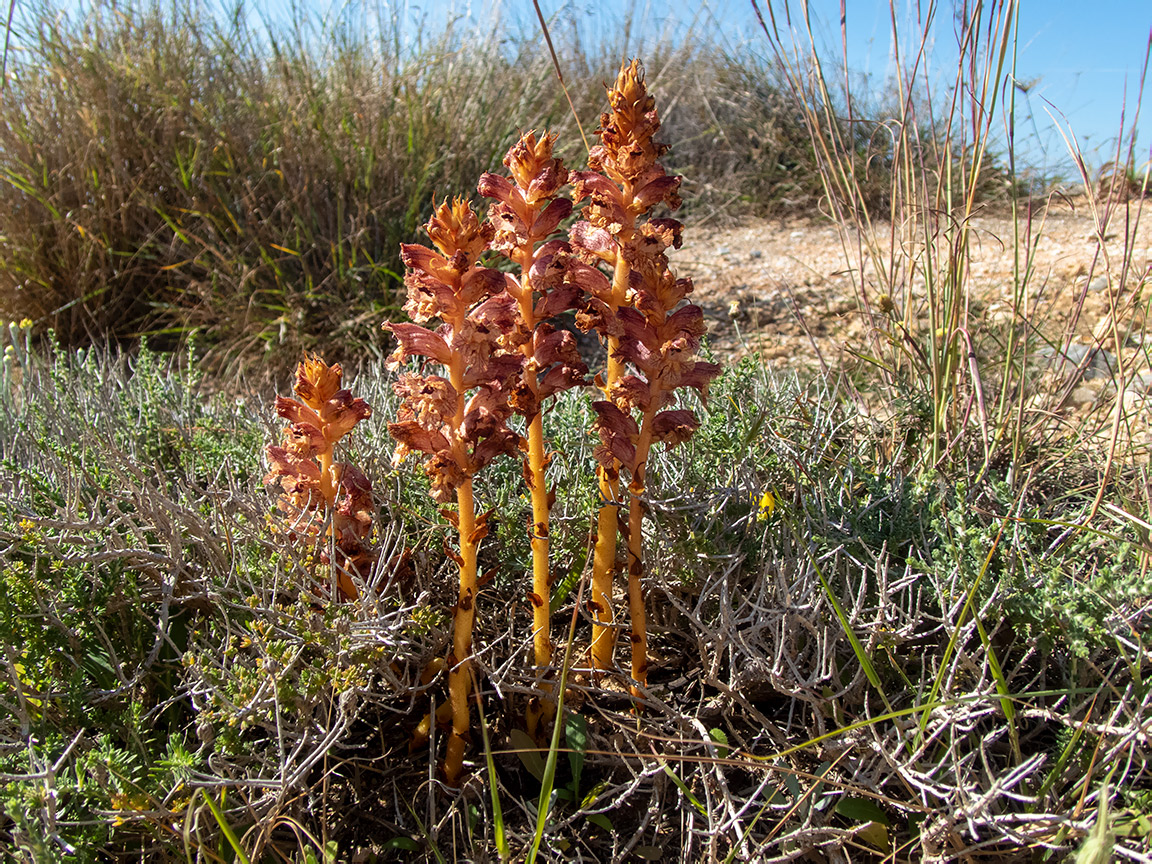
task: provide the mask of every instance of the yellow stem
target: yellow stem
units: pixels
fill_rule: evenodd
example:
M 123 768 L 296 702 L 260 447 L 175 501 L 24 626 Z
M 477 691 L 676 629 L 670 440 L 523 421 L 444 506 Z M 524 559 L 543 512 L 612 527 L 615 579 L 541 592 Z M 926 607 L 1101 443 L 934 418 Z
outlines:
M 457 784 L 463 769 L 463 757 L 468 738 L 470 723 L 469 697 L 471 686 L 470 662 L 477 587 L 477 550 L 475 510 L 472 481 L 470 477 L 457 489 L 458 527 L 460 541 L 459 592 L 454 619 L 453 649 L 449 661 L 449 701 L 451 705 L 452 727 L 447 742 L 444 769 L 446 781 L 453 786 Z M 463 428 L 465 397 L 463 359 L 457 354 L 452 357 L 449 365 L 450 381 L 459 396 L 454 425 L 458 430 Z M 462 313 L 452 325 L 458 333 L 464 321 Z M 456 441 L 456 447 L 464 447 L 462 443 Z M 466 454 L 457 453 L 457 459 Z
M 336 495 L 335 483 L 332 475 L 333 455 L 331 445 L 326 450 L 319 453 L 317 457 L 319 462 L 321 492 L 329 507 L 334 506 Z
M 642 542 L 643 497 L 646 491 L 645 478 L 645 469 L 652 442 L 652 421 L 656 412 L 654 408 L 644 413 L 636 450 L 636 464 L 629 486 L 629 540 L 628 588 L 631 629 L 631 675 L 640 687 L 646 687 L 648 666 L 646 612 L 642 583 L 644 568 Z M 632 687 L 632 693 L 638 699 L 642 695 L 637 687 Z
M 536 665 L 543 670 L 551 664 L 552 646 L 550 635 L 550 505 L 545 471 L 546 456 L 542 422 L 543 406 L 537 403 L 537 413 L 528 420 L 527 434 L 528 450 L 528 479 L 532 504 L 532 521 L 530 527 L 530 540 L 533 562 L 533 584 L 532 593 L 534 657 Z M 511 257 L 521 270 L 522 287 L 518 302 L 522 319 L 528 333 L 534 333 L 538 322 L 535 316 L 535 294 L 528 275 L 532 265 L 534 247 L 541 238 L 530 236 L 527 243 L 513 251 Z M 532 700 L 525 715 L 529 734 L 534 736 L 541 720 L 549 721 L 553 714 L 551 703 Z M 538 385 L 533 345 L 531 338 L 521 347 L 526 360 L 524 383 L 537 397 Z M 531 224 L 536 213 L 522 214 L 526 224 Z
M 533 631 L 535 662 L 538 667 L 545 668 L 551 663 L 552 649 L 550 637 L 550 553 L 549 532 L 550 512 L 545 471 L 546 458 L 542 422 L 543 405 L 537 404 L 537 413 L 528 420 L 528 473 L 533 514 L 530 529 L 530 539 L 533 561 Z M 512 259 L 521 269 L 522 287 L 519 303 L 521 317 L 528 333 L 534 333 L 538 322 L 535 316 L 535 295 L 528 275 L 533 261 L 533 248 L 537 238 L 531 236 L 527 243 L 513 252 Z M 521 347 L 525 358 L 524 384 L 537 396 L 538 385 L 532 337 Z M 530 715 L 529 724 L 535 726 L 535 717 Z M 526 224 L 531 224 L 531 218 L 526 218 Z
M 333 451 L 330 445 L 328 449 L 317 454 L 319 464 L 321 493 L 327 505 L 329 518 L 333 517 L 333 512 L 336 502 L 337 489 L 333 472 Z M 358 592 L 349 574 L 339 569 L 342 562 L 334 555 L 329 566 L 335 568 L 335 579 L 339 593 L 345 600 L 354 600 L 358 598 Z M 335 528 L 333 524 L 328 528 L 327 536 L 335 535 Z M 335 536 L 336 542 L 340 540 L 340 536 Z
M 453 647 L 452 655 L 449 659 L 449 698 L 452 708 L 452 726 L 447 745 L 444 766 L 446 781 L 453 786 L 457 784 L 463 769 L 463 756 L 469 733 L 470 659 L 472 652 L 472 633 L 475 616 L 477 577 L 477 544 L 472 538 L 475 528 L 475 519 L 472 483 L 470 478 L 457 489 L 461 559 L 459 597 L 455 613 Z
M 591 649 L 592 668 L 603 671 L 612 667 L 616 633 L 612 600 L 618 531 L 619 507 L 619 466 L 614 462 L 611 468 L 600 466 L 597 472 L 601 503 L 598 511 L 591 583 L 591 603 L 595 619 Z M 611 303 L 613 314 L 626 301 L 630 268 L 622 252 L 618 251 L 614 272 Z M 605 395 L 609 395 L 611 387 L 624 373 L 624 364 L 617 357 L 620 342 L 616 336 L 608 336 L 608 355 L 604 384 Z M 617 236 L 618 243 L 622 246 L 632 234 L 631 226 Z
M 531 544 L 533 560 L 533 615 L 535 659 L 538 666 L 546 667 L 551 663 L 552 647 L 550 636 L 550 618 L 549 517 L 548 494 L 545 475 L 545 457 L 542 424 L 542 414 L 538 413 L 531 421 L 528 427 L 529 463 L 532 486 L 531 493 L 533 513 Z
M 538 413 L 528 425 L 529 469 L 533 515 L 531 527 L 531 544 L 533 560 L 533 584 L 532 599 L 534 651 L 536 665 L 543 671 L 551 664 L 553 648 L 550 636 L 550 597 L 549 506 L 544 464 L 545 460 L 542 420 L 542 414 Z M 526 713 L 526 724 L 529 735 L 535 736 L 542 720 L 546 725 L 554 716 L 554 705 L 550 700 L 535 698 L 529 703 Z M 554 692 L 548 683 L 543 688 L 546 693 Z

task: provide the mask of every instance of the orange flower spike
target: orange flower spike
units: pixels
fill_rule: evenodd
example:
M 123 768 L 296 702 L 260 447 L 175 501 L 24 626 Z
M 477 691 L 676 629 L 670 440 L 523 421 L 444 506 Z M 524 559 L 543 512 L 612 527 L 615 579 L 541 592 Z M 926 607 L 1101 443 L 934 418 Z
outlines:
M 486 248 L 491 238 L 491 228 L 485 223 L 481 223 L 466 199 L 456 196 L 450 206 L 446 200 L 437 206 L 426 228 L 432 242 L 443 255 L 455 262 L 458 255 L 462 256 L 457 271 L 462 272 L 474 265 Z
M 636 60 L 622 64 L 614 84 L 606 90 L 611 111 L 601 114 L 598 145 L 589 152 L 588 171 L 572 173 L 575 200 L 589 200 L 582 213 L 586 221 L 576 223 L 569 234 L 573 250 L 585 264 L 595 265 L 602 262 L 612 267 L 611 285 L 607 288 L 588 272 L 574 271 L 572 277 L 586 293 L 585 306 L 577 316 L 578 326 L 597 330 L 607 342 L 608 357 L 605 371 L 596 381 L 610 399 L 617 381 L 627 372 L 621 350 L 625 327 L 617 314 L 632 301 L 634 271 L 652 267 L 644 253 L 650 245 L 651 222 L 637 227 L 637 218 L 662 201 L 673 209 L 681 204 L 677 192 L 681 178 L 667 175 L 658 160 L 668 148 L 653 138 L 661 126 L 653 97 L 647 91 L 641 64 Z M 593 626 L 592 664 L 595 669 L 611 669 L 617 631 L 612 606 L 613 583 L 619 527 L 620 487 L 618 462 L 602 462 L 598 470 L 601 506 L 597 516 L 590 601 L 597 623 Z
M 624 63 L 608 95 L 611 111 L 601 115 L 600 144 L 589 153 L 589 170 L 573 176 L 577 198 L 590 200 L 583 212 L 586 222 L 575 225 L 571 233 L 572 246 L 585 264 L 610 263 L 614 268 L 610 292 L 587 273 L 573 269 L 572 276 L 585 292 L 585 305 L 576 318 L 579 325 L 596 329 L 608 342 L 609 360 L 603 378 L 598 380 L 607 399 L 594 403 L 601 443 L 596 452 L 603 505 L 598 516 L 592 583 L 592 600 L 599 626 L 594 626 L 592 658 L 594 668 L 610 668 L 615 637 L 611 615 L 612 574 L 615 567 L 621 468 L 628 470 L 628 588 L 631 626 L 632 676 L 642 689 L 647 677 L 647 632 L 643 589 L 642 526 L 646 463 L 652 443 L 662 441 L 669 447 L 687 439 L 699 425 L 693 413 L 684 409 L 665 410 L 678 387 L 691 386 L 705 398 L 708 384 L 719 372 L 719 366 L 694 359 L 704 331 L 702 311 L 694 305 L 680 305 L 692 289 L 690 280 L 676 279 L 669 270 L 666 249 L 680 247 L 682 224 L 670 218 L 636 220 L 659 203 L 678 208 L 681 178 L 668 175 L 658 161 L 668 148 L 653 138 L 661 126 L 653 98 L 647 91 L 639 61 Z
M 328 366 L 319 356 L 311 355 L 297 366 L 295 389 L 299 401 L 282 397 L 276 399 L 276 412 L 294 424 L 286 432 L 286 441 L 299 450 L 301 437 L 310 439 L 321 469 L 321 491 L 327 503 L 333 505 L 336 495 L 336 484 L 332 472 L 332 447 L 361 420 L 369 418 L 373 411 L 363 399 L 352 397 L 350 391 L 341 388 L 343 369 L 339 364 Z
M 347 571 L 349 567 L 366 576 L 376 555 L 366 545 L 371 532 L 373 507 L 369 480 L 357 467 L 333 462 L 333 446 L 353 429 L 357 423 L 372 416 L 371 406 L 342 387 L 342 369 L 339 364 L 328 366 L 319 356 L 308 356 L 296 367 L 295 399 L 276 396 L 276 413 L 290 422 L 284 433 L 284 446 L 271 445 L 265 448 L 270 468 L 264 483 L 279 482 L 282 492 L 277 506 L 285 516 L 286 534 L 293 539 L 320 542 L 326 510 L 333 510 L 332 530 L 339 558 L 333 563 L 324 549 L 317 558 L 336 566 L 337 587 L 343 599 L 355 599 L 358 593 Z
M 539 139 L 529 130 L 510 148 L 503 161 L 512 176 L 482 175 L 478 185 L 479 194 L 495 199 L 488 213 L 496 231 L 492 245 L 520 268 L 519 277 L 507 276 L 507 290 L 517 301 L 518 321 L 506 331 L 506 341 L 520 348 L 524 361 L 512 404 L 527 422 L 527 449 L 524 471 L 532 502 L 532 517 L 528 527 L 533 559 L 533 584 L 528 596 L 533 612 L 534 657 L 537 666 L 546 671 L 552 660 L 549 607 L 551 580 L 549 554 L 550 496 L 546 480 L 547 455 L 543 436 L 542 400 L 557 392 L 584 383 L 587 371 L 570 333 L 555 329 L 546 319 L 572 307 L 582 292 L 563 283 L 571 251 L 566 243 L 547 240 L 573 208 L 570 200 L 556 196 L 570 176 L 562 161 L 552 155 L 555 136 L 546 134 Z M 553 704 L 533 698 L 526 715 L 529 734 L 535 734 L 541 721 L 552 718 Z
M 443 322 L 435 332 L 417 323 L 385 324 L 400 343 L 388 361 L 392 369 L 412 356 L 423 356 L 442 366 L 445 375 L 402 374 L 392 387 L 402 401 L 397 420 L 387 427 L 397 442 L 394 463 L 417 451 L 428 455 L 422 466 L 430 480 L 432 498 L 444 504 L 455 498 L 457 508 L 450 520 L 459 533 L 459 551 L 450 553 L 459 567 L 459 592 L 455 609 L 452 648 L 447 659 L 451 726 L 444 762 L 445 779 L 454 786 L 460 779 L 469 732 L 472 638 L 477 599 L 477 553 L 487 529 L 485 516 L 476 517 L 473 495 L 473 476 L 495 458 L 518 449 L 519 436 L 508 428 L 510 385 L 518 374 L 524 357 L 505 352 L 500 343 L 503 332 L 515 321 L 510 309 L 515 302 L 504 293 L 505 275 L 476 263 L 496 233 L 490 222 L 481 222 L 464 199 L 438 205 L 426 227 L 435 249 L 413 244 L 402 246 L 408 301 L 405 308 L 418 323 L 437 317 Z

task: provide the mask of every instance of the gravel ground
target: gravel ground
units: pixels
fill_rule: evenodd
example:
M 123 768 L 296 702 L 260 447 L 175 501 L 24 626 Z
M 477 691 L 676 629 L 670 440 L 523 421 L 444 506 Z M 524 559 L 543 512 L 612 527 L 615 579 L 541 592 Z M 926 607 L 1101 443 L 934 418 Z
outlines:
M 914 303 L 912 318 L 920 314 L 926 287 L 920 272 L 907 276 L 908 249 L 915 257 L 924 244 L 894 244 L 890 225 L 876 225 L 877 255 L 864 248 L 855 235 L 843 236 L 829 221 L 795 220 L 787 222 L 756 222 L 725 229 L 686 229 L 684 247 L 673 255 L 673 268 L 695 281 L 694 300 L 705 309 L 712 350 L 727 360 L 755 352 L 778 367 L 801 369 L 818 367 L 820 355 L 831 366 L 843 361 L 845 349 L 868 347 L 870 329 L 860 308 L 861 282 L 873 307 L 882 293 L 891 294 L 897 316 L 904 313 L 904 303 Z M 1142 290 L 1152 279 L 1152 212 L 1137 221 L 1139 201 L 1113 210 L 1101 233 L 1090 201 L 1058 199 L 1021 216 L 1020 231 L 1031 237 L 1032 273 L 1028 280 L 1029 317 L 1043 326 L 1049 338 L 1096 346 L 1115 353 L 1115 340 L 1106 325 L 1113 308 L 1122 327 L 1134 327 L 1122 350 L 1131 350 L 1143 332 Z M 969 279 L 972 312 L 981 326 L 1006 324 L 1012 317 L 1014 249 L 1014 227 L 1010 212 L 988 210 L 971 219 Z M 1069 322 L 1079 304 L 1083 310 L 1069 333 Z M 898 273 L 893 280 L 877 279 L 882 270 Z

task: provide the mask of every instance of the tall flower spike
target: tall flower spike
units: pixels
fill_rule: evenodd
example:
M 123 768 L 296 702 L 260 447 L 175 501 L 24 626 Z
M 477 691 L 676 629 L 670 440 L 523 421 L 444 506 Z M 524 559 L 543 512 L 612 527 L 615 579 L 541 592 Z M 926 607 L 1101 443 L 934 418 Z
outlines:
M 432 483 L 431 495 L 441 504 L 456 499 L 457 512 L 442 511 L 459 532 L 459 552 L 452 555 L 459 568 L 459 592 L 455 611 L 453 646 L 448 658 L 451 723 L 444 764 L 445 779 L 454 786 L 459 782 L 469 730 L 470 659 L 476 606 L 478 546 L 487 531 L 486 516 L 476 517 L 473 493 L 473 476 L 497 456 L 517 451 L 521 437 L 506 426 L 512 411 L 509 401 L 525 358 L 520 352 L 508 352 L 501 343 L 503 335 L 515 326 L 515 300 L 504 291 L 506 277 L 498 271 L 479 266 L 478 259 L 496 234 L 490 222 L 481 222 L 464 199 L 438 205 L 426 227 L 435 249 L 412 244 L 401 247 L 406 266 L 407 310 L 416 321 L 441 320 L 436 331 L 416 324 L 384 324 L 400 342 L 388 362 L 393 369 L 412 356 L 426 357 L 443 368 L 446 374 L 401 374 L 393 389 L 402 400 L 397 419 L 387 427 L 398 443 L 394 458 L 398 462 L 414 451 L 427 455 L 423 466 Z
M 507 291 L 517 302 L 518 322 L 507 338 L 519 347 L 524 361 L 512 404 L 526 418 L 528 446 L 523 475 L 531 493 L 532 515 L 528 528 L 533 556 L 533 585 L 528 595 L 533 611 L 534 651 L 536 666 L 545 671 L 551 663 L 549 525 L 552 494 L 547 487 L 545 470 L 550 459 L 545 448 L 542 420 L 542 403 L 548 396 L 585 382 L 587 368 L 580 357 L 572 333 L 554 328 L 547 319 L 573 306 L 581 294 L 578 288 L 563 283 L 571 248 L 564 242 L 547 240 L 572 210 L 572 202 L 555 196 L 567 182 L 568 172 L 561 160 L 553 156 L 554 135 L 539 137 L 529 130 L 512 146 L 502 162 L 512 173 L 508 178 L 488 173 L 479 178 L 478 192 L 495 200 L 488 213 L 496 231 L 492 246 L 517 265 L 519 276 L 506 276 Z M 554 710 L 553 703 L 532 699 L 527 714 L 528 733 L 535 734 L 541 719 L 550 720 Z
M 607 343 L 608 362 L 597 382 L 609 402 L 624 375 L 633 337 L 626 332 L 627 319 L 619 315 L 634 299 L 634 283 L 650 265 L 653 237 L 659 246 L 672 233 L 678 246 L 678 224 L 670 220 L 649 220 L 638 225 L 636 220 L 660 202 L 673 209 L 679 206 L 680 177 L 668 176 L 658 160 L 668 148 L 654 139 L 660 125 L 654 99 L 647 91 L 641 64 L 636 60 L 623 63 L 614 84 L 606 89 L 611 110 L 602 114 L 597 132 L 601 143 L 590 150 L 588 171 L 572 173 L 576 201 L 588 201 L 582 212 L 584 220 L 574 224 L 570 232 L 571 247 L 583 264 L 570 268 L 566 279 L 585 295 L 576 323 L 586 329 L 595 329 Z M 618 457 L 600 460 L 598 480 L 601 503 L 597 516 L 590 603 L 595 617 L 591 654 L 593 668 L 603 670 L 611 668 L 618 624 L 612 603 L 621 499 Z M 612 269 L 611 281 L 598 268 L 604 265 Z M 613 454 L 611 444 L 602 453 Z
M 602 465 L 613 462 L 629 472 L 628 585 L 632 651 L 632 678 L 638 683 L 634 693 L 638 698 L 648 679 L 646 611 L 642 582 L 644 574 L 643 541 L 643 498 L 646 493 L 646 464 L 653 442 L 662 442 L 669 448 L 690 438 L 700 423 L 691 410 L 670 408 L 676 389 L 691 387 L 706 401 L 709 383 L 720 373 L 719 365 L 695 359 L 704 327 L 702 310 L 694 304 L 677 305 L 693 289 L 689 280 L 673 278 L 662 249 L 648 246 L 648 255 L 638 255 L 634 307 L 619 310 L 618 320 L 622 333 L 618 355 L 633 369 L 608 388 L 608 400 L 593 403 L 602 444 L 596 454 Z M 640 423 L 635 420 L 634 411 L 640 411 Z
M 266 453 L 270 468 L 264 483 L 279 482 L 282 492 L 277 505 L 284 517 L 282 530 L 293 540 L 305 539 L 319 545 L 319 561 L 335 566 L 337 595 L 350 601 L 359 595 L 351 574 L 366 577 L 376 556 L 369 546 L 373 510 L 370 481 L 357 467 L 333 461 L 333 446 L 373 412 L 366 402 L 342 387 L 342 367 L 338 364 L 329 366 L 318 356 L 310 356 L 297 365 L 295 388 L 296 398 L 276 397 L 276 412 L 290 422 L 284 433 L 283 446 L 268 445 Z M 320 531 L 329 512 L 332 518 L 331 529 L 338 560 L 332 562 Z

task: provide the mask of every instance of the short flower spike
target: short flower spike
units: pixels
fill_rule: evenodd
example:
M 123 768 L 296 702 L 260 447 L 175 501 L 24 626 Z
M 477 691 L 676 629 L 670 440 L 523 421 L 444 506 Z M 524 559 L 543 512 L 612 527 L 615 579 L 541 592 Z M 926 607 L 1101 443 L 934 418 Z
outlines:
M 349 601 L 359 596 L 352 573 L 366 578 L 376 557 L 369 546 L 373 510 L 370 481 L 357 467 L 333 461 L 333 447 L 361 421 L 370 417 L 373 409 L 362 399 L 353 397 L 350 391 L 342 387 L 342 367 L 338 364 L 329 366 L 315 354 L 300 363 L 296 371 L 295 398 L 276 397 L 276 412 L 290 422 L 284 431 L 283 446 L 270 445 L 265 449 L 270 469 L 264 483 L 278 482 L 282 491 L 277 505 L 283 516 L 281 530 L 294 541 L 304 540 L 317 546 L 319 560 L 335 567 L 338 596 Z M 334 536 L 337 560 L 332 562 L 322 529 L 330 513 L 332 519 L 330 531 Z

